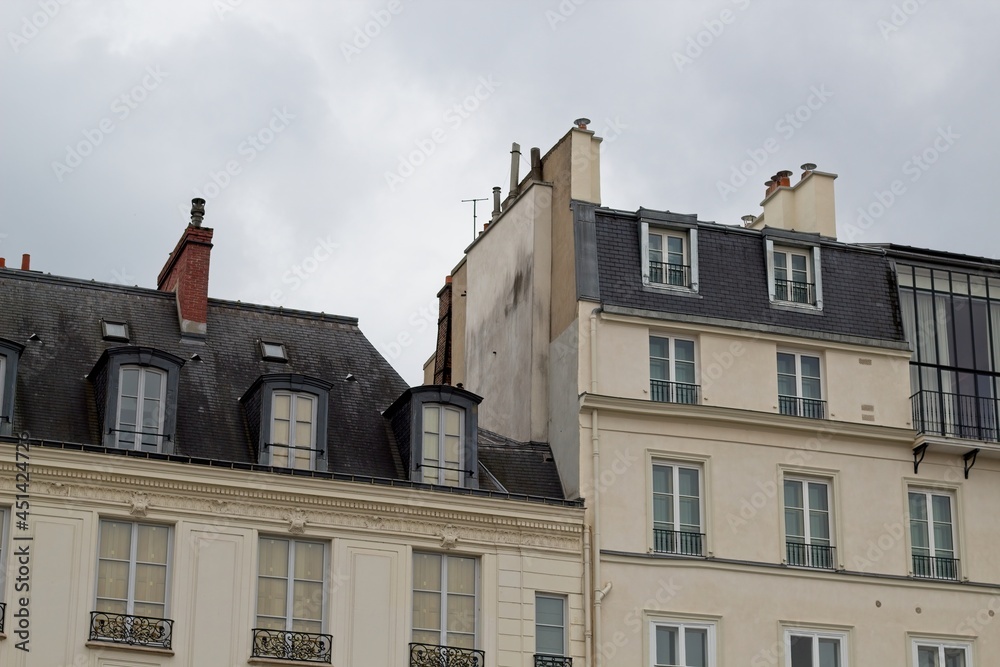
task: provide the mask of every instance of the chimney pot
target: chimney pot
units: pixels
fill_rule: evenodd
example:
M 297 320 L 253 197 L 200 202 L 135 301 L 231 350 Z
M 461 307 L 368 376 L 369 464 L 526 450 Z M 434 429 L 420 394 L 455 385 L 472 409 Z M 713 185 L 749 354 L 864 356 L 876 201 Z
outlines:
M 192 198 L 191 219 L 191 225 L 197 228 L 201 227 L 205 213 L 205 200 L 201 198 Z
M 6 262 L 5 258 L 1 257 L 0 258 L 0 268 L 6 268 Z
M 753 214 L 749 214 L 741 217 L 745 227 L 749 227 L 756 221 L 756 216 L 752 215 Z
M 787 170 L 783 170 L 776 173 L 776 178 L 778 185 L 785 187 L 790 187 L 790 178 L 793 172 Z
M 26 271 L 30 270 L 30 254 L 25 253 L 22 256 L 21 270 Z
M 579 118 L 574 121 L 575 126 L 579 129 L 585 130 L 589 129 L 587 127 L 591 122 L 590 118 Z
M 773 176 L 772 179 L 765 182 L 766 190 L 765 197 L 769 195 L 773 192 L 776 187 L 775 181 Z

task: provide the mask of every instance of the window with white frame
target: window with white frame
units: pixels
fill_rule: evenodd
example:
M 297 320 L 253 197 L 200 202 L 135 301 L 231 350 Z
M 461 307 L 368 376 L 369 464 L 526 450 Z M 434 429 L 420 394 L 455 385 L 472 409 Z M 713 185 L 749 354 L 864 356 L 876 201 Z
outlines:
M 649 339 L 650 374 L 650 398 L 654 401 L 676 403 L 694 404 L 698 402 L 698 387 L 696 383 L 695 362 L 695 346 L 694 341 L 667 336 L 651 335 Z
M 670 288 L 694 291 L 698 291 L 697 233 L 697 229 L 685 227 L 672 228 L 653 225 L 643 222 L 641 227 L 642 276 L 644 285 L 656 287 Z
M 653 552 L 701 556 L 703 555 L 701 468 L 691 465 L 655 462 L 652 469 L 653 484 Z
M 716 667 L 715 623 L 653 621 L 651 625 L 651 647 L 652 667 Z
M 157 368 L 127 365 L 120 368 L 117 428 L 117 445 L 123 448 L 147 451 L 157 451 L 164 435 L 164 419 L 167 373 Z
M 171 530 L 168 526 L 107 519 L 101 519 L 99 526 L 99 547 L 96 601 L 95 611 L 112 615 L 131 615 L 164 620 L 167 616 L 169 576 L 168 564 L 171 544 Z M 114 638 L 114 622 L 103 626 L 99 624 L 94 628 L 107 627 L 109 637 Z
M 284 467 L 302 469 L 314 469 L 316 446 L 316 420 L 317 400 L 316 396 L 308 393 L 287 391 L 273 391 L 272 395 L 270 450 L 270 465 Z
M 23 348 L 19 344 L 0 338 L 0 435 L 11 435 L 13 431 L 14 394 L 16 385 L 16 377 L 20 353 Z
M 953 496 L 946 492 L 917 489 L 909 489 L 908 494 L 912 566 L 913 575 L 917 577 L 956 580 L 959 576 L 955 545 L 956 541 L 953 513 Z
M 786 667 L 849 667 L 846 646 L 847 637 L 844 633 L 794 629 L 788 629 L 785 633 L 785 643 Z
M 0 603 L 5 602 L 6 581 L 5 583 L 8 530 L 8 509 L 0 506 Z
M 551 656 L 566 656 L 566 597 L 542 593 L 535 593 L 535 620 L 536 654 Z
M 423 404 L 422 423 L 423 434 L 421 467 L 422 473 L 422 482 L 452 486 L 461 486 L 465 475 L 463 429 L 464 409 L 438 404 Z
M 825 403 L 822 398 L 821 359 L 814 355 L 778 351 L 777 356 L 777 373 L 779 410 L 781 414 L 821 419 L 825 418 Z
M 259 539 L 256 625 L 257 629 L 319 634 L 324 630 L 326 547 L 324 543 L 262 536 Z
M 971 644 L 967 642 L 914 639 L 912 643 L 913 653 L 913 667 L 973 667 L 971 652 Z
M 831 569 L 835 567 L 834 551 L 831 532 L 830 485 L 826 481 L 785 477 L 784 482 L 784 499 L 786 546 L 786 561 L 789 565 Z
M 808 306 L 822 309 L 822 289 L 819 247 L 799 247 L 775 245 L 772 240 L 766 240 L 769 297 L 770 301 L 799 306 Z
M 471 557 L 415 552 L 413 556 L 413 598 L 412 641 L 416 643 L 467 649 L 475 649 L 478 611 L 478 560 Z

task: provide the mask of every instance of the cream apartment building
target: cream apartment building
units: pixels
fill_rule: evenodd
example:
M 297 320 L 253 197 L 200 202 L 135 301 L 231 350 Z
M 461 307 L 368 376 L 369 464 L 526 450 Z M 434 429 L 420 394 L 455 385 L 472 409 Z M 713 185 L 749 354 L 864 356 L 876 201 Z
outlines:
M 204 203 L 196 199 L 189 224 L 153 290 L 56 277 L 29 269 L 0 269 L 0 663 L 5 667 L 212 667 L 319 664 L 364 667 L 511 667 L 584 665 L 589 616 L 584 600 L 584 526 L 581 500 L 565 499 L 549 446 L 500 436 L 478 426 L 479 396 L 454 386 L 408 387 L 349 318 L 208 299 L 208 274 L 213 231 L 201 225 Z
M 520 180 L 516 144 L 509 197 L 495 200 L 493 219 L 454 268 L 443 290 L 438 349 L 425 368 L 426 381 L 457 384 L 485 398 L 479 408 L 481 426 L 518 440 L 550 443 L 567 497 L 587 499 L 587 600 L 593 616 L 588 646 L 594 665 L 660 667 L 866 667 L 870 666 L 977 667 L 1000 665 L 1000 534 L 992 507 L 1000 503 L 996 378 L 1000 367 L 1000 284 L 994 263 L 837 242 L 833 175 L 804 164 L 800 181 L 784 170 L 768 181 L 762 215 L 727 226 L 664 210 L 623 211 L 600 205 L 600 140 L 582 121 L 543 156 L 533 148 L 530 174 Z M 973 318 L 975 356 L 956 321 Z

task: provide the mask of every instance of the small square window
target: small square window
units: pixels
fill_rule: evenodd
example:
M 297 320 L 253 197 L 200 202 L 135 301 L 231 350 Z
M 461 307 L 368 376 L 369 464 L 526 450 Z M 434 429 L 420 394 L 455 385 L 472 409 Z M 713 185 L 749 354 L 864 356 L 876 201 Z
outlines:
M 288 360 L 286 350 L 283 343 L 265 341 L 261 340 L 260 343 L 262 358 L 267 361 L 275 361 L 284 362 Z
M 129 341 L 129 335 L 128 326 L 125 322 L 111 321 L 101 319 L 102 331 L 104 340 L 127 342 Z

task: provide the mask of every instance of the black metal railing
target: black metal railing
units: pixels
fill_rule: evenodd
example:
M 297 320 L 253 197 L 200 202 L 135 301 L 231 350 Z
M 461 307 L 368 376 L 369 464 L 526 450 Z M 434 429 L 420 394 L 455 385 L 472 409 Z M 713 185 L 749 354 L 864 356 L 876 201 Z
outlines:
M 788 565 L 824 569 L 836 569 L 835 556 L 835 548 L 829 545 L 809 544 L 794 542 L 786 542 L 786 561 Z
M 703 543 L 704 533 L 677 531 L 662 529 L 654 529 L 654 552 L 662 553 L 699 556 L 703 556 Z
M 572 657 L 540 654 L 534 654 L 534 667 L 572 667 L 573 661 Z
M 816 419 L 825 419 L 826 413 L 824 400 L 813 399 L 791 396 L 779 396 L 779 412 L 784 415 L 798 416 Z
M 958 580 L 959 576 L 959 560 L 953 558 L 935 557 L 918 555 L 914 554 L 912 557 L 914 577 L 947 580 Z
M 301 662 L 330 664 L 332 660 L 332 635 L 326 634 L 276 630 L 254 628 L 252 632 L 252 650 L 251 657 L 274 658 Z
M 0 634 L 4 633 L 4 623 L 6 606 L 5 603 L 0 602 Z
M 89 640 L 94 641 L 104 641 L 123 644 L 167 649 L 171 648 L 173 620 L 131 615 L 91 611 L 90 633 Z
M 683 287 L 690 287 L 691 283 L 690 278 L 690 266 L 686 265 L 649 261 L 649 279 L 651 283 Z
M 483 667 L 485 663 L 485 652 L 481 650 L 417 643 L 410 643 L 410 667 Z
M 815 286 L 813 283 L 801 282 L 775 278 L 775 300 L 806 304 L 815 304 Z
M 1000 399 L 927 390 L 915 392 L 911 397 L 914 427 L 916 431 L 939 435 L 994 442 L 1000 441 Z
M 699 401 L 699 395 L 700 385 L 678 382 L 672 382 L 661 380 L 651 379 L 650 398 L 654 401 L 661 402 L 687 404 L 697 404 Z

